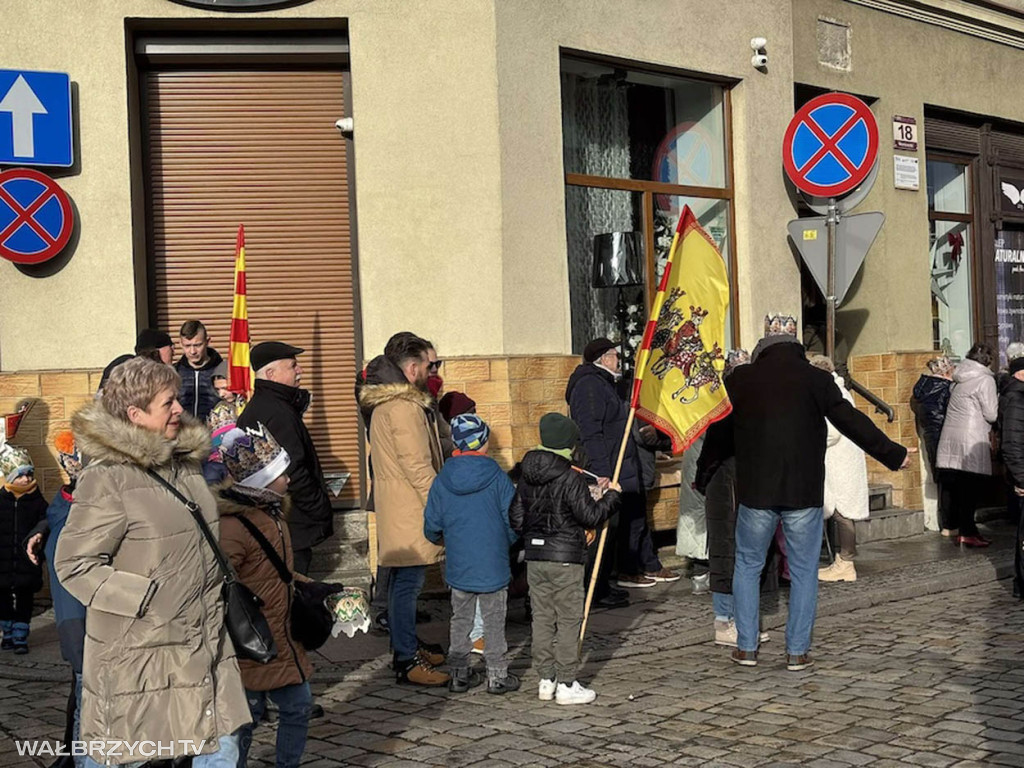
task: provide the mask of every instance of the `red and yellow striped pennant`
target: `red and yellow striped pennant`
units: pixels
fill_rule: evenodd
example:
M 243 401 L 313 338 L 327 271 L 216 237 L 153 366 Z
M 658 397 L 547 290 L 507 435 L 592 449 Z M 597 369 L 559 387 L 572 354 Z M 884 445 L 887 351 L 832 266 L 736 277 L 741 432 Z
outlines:
M 236 247 L 235 280 L 234 296 L 230 332 L 229 367 L 229 391 L 248 397 L 252 389 L 252 378 L 250 360 L 250 339 L 248 323 L 244 225 L 239 225 Z

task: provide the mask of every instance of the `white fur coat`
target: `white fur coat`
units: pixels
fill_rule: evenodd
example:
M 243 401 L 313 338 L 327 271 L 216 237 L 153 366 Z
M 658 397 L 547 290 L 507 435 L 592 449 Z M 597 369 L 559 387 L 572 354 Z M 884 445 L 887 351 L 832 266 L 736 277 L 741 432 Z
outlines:
M 844 517 L 854 520 L 868 519 L 869 513 L 869 493 L 865 455 L 860 448 L 828 422 L 827 448 L 825 458 L 826 471 L 824 493 L 824 512 L 826 518 L 830 518 L 835 511 L 839 511 Z M 844 378 L 833 372 L 833 377 L 844 398 L 853 405 L 853 397 L 845 387 Z

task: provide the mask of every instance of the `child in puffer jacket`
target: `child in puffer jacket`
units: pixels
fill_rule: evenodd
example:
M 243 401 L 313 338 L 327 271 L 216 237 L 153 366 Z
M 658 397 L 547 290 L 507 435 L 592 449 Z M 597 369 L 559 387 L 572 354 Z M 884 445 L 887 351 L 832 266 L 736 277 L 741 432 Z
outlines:
M 0 490 L 0 630 L 3 636 L 0 642 L 0 650 L 23 654 L 29 653 L 28 640 L 35 593 L 42 588 L 42 571 L 40 566 L 31 562 L 25 549 L 27 539 L 36 527 L 45 517 L 48 504 L 38 489 L 31 458 L 24 448 L 4 444 L 0 449 L 0 470 L 3 476 L 3 486 Z
M 526 454 L 522 462 L 522 473 L 510 513 L 512 528 L 523 536 L 533 614 L 532 625 L 533 661 L 540 678 L 537 697 L 544 702 L 554 699 L 559 705 L 586 704 L 596 699 L 596 693 L 575 679 L 580 662 L 578 643 L 584 605 L 584 566 L 587 556 L 587 530 L 596 528 L 616 511 L 620 498 L 620 487 L 612 482 L 600 501 L 595 501 L 583 476 L 572 464 L 571 455 L 579 440 L 579 430 L 573 421 L 558 413 L 547 413 L 540 420 L 541 445 Z
M 473 645 L 470 636 L 478 608 L 481 616 L 486 643 L 484 650 L 489 693 L 502 694 L 517 690 L 521 684 L 518 677 L 509 673 L 505 633 L 508 587 L 511 580 L 508 551 L 518 537 L 510 528 L 508 510 L 516 489 L 510 479 L 487 453 L 490 430 L 480 417 L 473 414 L 463 414 L 451 419 L 451 430 L 455 450 L 432 484 L 424 513 L 424 537 L 436 544 L 444 540 L 446 551 L 445 578 L 451 588 L 452 611 L 448 660 L 451 671 L 449 690 L 462 693 L 483 682 L 479 673 L 469 669 L 469 658 Z

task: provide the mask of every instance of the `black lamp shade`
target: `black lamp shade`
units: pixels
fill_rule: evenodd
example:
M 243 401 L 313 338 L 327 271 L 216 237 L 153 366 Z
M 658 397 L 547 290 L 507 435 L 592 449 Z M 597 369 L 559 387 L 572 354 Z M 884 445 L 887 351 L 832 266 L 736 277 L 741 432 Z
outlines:
M 594 255 L 592 285 L 596 288 L 607 288 L 642 285 L 643 281 L 643 271 L 642 267 L 643 255 L 642 233 L 634 231 L 598 234 L 594 238 Z

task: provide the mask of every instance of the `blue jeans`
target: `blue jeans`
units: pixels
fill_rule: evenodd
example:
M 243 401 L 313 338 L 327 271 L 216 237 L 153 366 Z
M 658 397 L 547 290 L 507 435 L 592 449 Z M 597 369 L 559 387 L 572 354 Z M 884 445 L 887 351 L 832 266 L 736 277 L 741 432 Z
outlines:
M 196 755 L 192 760 L 192 768 L 237 768 L 239 757 L 240 730 L 232 734 L 219 737 L 218 741 L 219 749 L 216 753 Z M 152 759 L 158 759 L 153 757 L 142 761 L 119 764 L 117 768 L 139 768 Z M 102 764 L 96 762 L 91 757 L 85 756 L 85 763 L 88 768 L 105 768 Z
M 818 581 L 818 563 L 822 539 L 823 511 L 821 507 L 788 510 L 754 509 L 741 504 L 738 511 L 736 530 L 736 553 L 733 583 L 733 593 L 739 650 L 756 651 L 758 647 L 759 621 L 760 578 L 770 544 L 781 516 L 788 557 L 791 582 L 786 630 L 786 649 L 788 654 L 799 655 L 809 651 L 816 612 Z
M 418 647 L 416 631 L 416 612 L 417 600 L 425 580 L 425 566 L 392 567 L 388 599 L 388 612 L 390 624 L 390 638 L 393 651 L 398 661 L 410 661 L 416 654 Z
M 724 593 L 712 592 L 712 602 L 714 614 L 716 619 L 724 619 L 731 620 L 734 616 L 734 599 L 732 593 Z
M 279 710 L 276 744 L 276 768 L 297 768 L 300 764 L 306 743 L 309 717 L 312 701 L 311 692 L 308 682 L 304 682 L 266 691 L 245 690 L 253 723 L 240 728 L 240 756 L 237 768 L 246 768 L 247 755 L 252 742 L 253 730 L 262 719 L 268 697 L 276 704 Z

